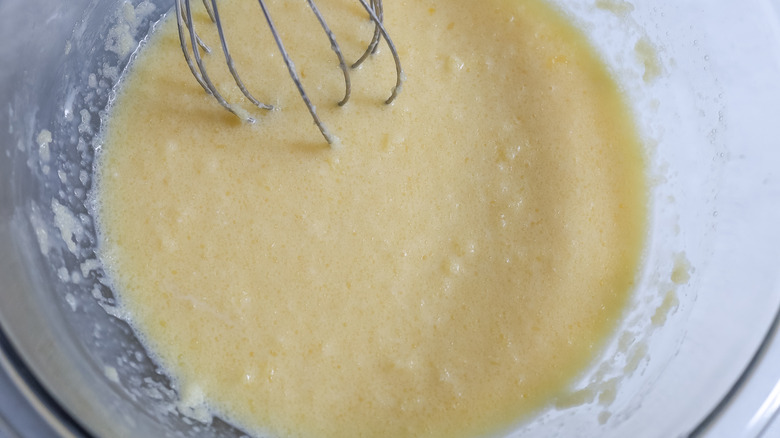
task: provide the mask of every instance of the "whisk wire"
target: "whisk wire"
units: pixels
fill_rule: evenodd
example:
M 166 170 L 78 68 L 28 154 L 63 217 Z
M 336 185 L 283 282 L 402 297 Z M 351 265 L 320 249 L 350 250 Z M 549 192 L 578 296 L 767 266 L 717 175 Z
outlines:
M 330 40 L 331 48 L 337 56 L 339 61 L 339 66 L 343 73 L 345 82 L 345 94 L 343 99 L 337 104 L 341 106 L 345 105 L 349 100 L 351 92 L 351 82 L 348 67 L 335 36 L 327 24 L 319 10 L 316 6 L 313 0 L 307 0 L 309 6 L 319 21 L 321 26 Z
M 363 0 L 358 0 L 370 16 L 375 25 L 375 35 L 378 30 L 386 41 L 393 57 L 396 69 L 396 83 L 392 90 L 392 95 L 384 102 L 389 105 L 395 100 L 402 89 L 402 84 L 405 79 L 398 52 L 395 45 L 389 35 L 383 24 L 382 19 L 375 11 L 375 7 L 383 18 L 383 13 L 382 0 L 372 0 L 374 7 L 372 7 Z M 377 47 L 371 48 L 372 52 Z
M 273 106 L 260 102 L 248 91 L 235 68 L 234 62 L 229 50 L 226 38 L 225 37 L 222 24 L 220 18 L 216 0 L 211 0 L 212 7 L 209 11 L 217 28 L 223 52 L 225 56 L 227 65 L 231 74 L 233 77 L 236 84 L 244 95 L 246 97 L 256 106 L 262 109 L 273 110 Z
M 316 126 L 329 144 L 333 144 L 335 140 L 317 114 L 315 107 L 306 93 L 303 86 L 294 64 L 291 58 L 287 52 L 264 1 L 265 0 L 258 0 L 267 22 L 270 28 L 275 41 L 281 53 L 289 73 L 312 117 Z
M 196 31 L 195 35 L 198 46 L 199 46 L 207 53 L 211 53 L 211 49 L 199 36 Z M 186 22 L 185 22 L 187 27 L 189 28 L 190 24 Z M 206 0 L 204 0 L 205 3 Z M 181 0 L 176 0 L 179 1 Z
M 174 0 L 181 48 L 190 71 L 205 91 L 211 95 L 226 109 L 237 116 L 253 123 L 253 118 L 242 115 L 221 95 L 207 74 L 200 50 L 210 54 L 211 50 L 196 33 L 189 0 Z M 389 98 L 384 103 L 391 104 L 400 93 L 405 76 L 402 69 L 398 52 L 383 24 L 384 17 L 382 0 L 358 0 L 374 24 L 374 32 L 366 51 L 351 67 L 356 69 L 371 55 L 377 52 L 380 40 L 385 39 L 394 60 L 396 71 L 396 83 Z M 329 144 L 333 144 L 336 139 L 328 130 L 318 115 L 315 107 L 305 90 L 295 65 L 285 47 L 264 0 L 258 0 L 273 37 L 287 67 L 289 74 L 318 129 Z M 247 99 L 260 108 L 270 110 L 275 107 L 259 101 L 250 93 L 239 76 L 228 47 L 216 0 L 202 0 L 205 8 L 211 20 L 216 26 L 227 65 L 238 87 Z M 351 84 L 349 68 L 334 34 L 329 27 L 313 0 L 307 0 L 308 5 L 318 20 L 329 40 L 331 48 L 337 56 L 344 77 L 345 87 L 344 97 L 338 103 L 339 107 L 347 103 L 351 94 Z
M 184 29 L 190 29 L 190 25 L 185 22 L 181 8 L 181 0 L 175 0 L 175 6 L 179 37 L 182 50 L 186 61 L 191 72 L 201 86 L 209 93 L 208 87 L 203 80 L 199 72 L 193 62 L 187 44 L 187 40 L 185 36 Z M 210 52 L 210 48 L 207 48 Z
M 213 9 L 209 3 L 209 0 L 202 0 L 203 4 L 212 23 L 216 23 L 217 19 L 215 13 L 216 7 L 215 3 Z
M 177 24 L 179 24 L 179 34 L 183 51 L 189 67 L 202 87 L 218 101 L 222 106 L 235 115 L 251 123 L 255 123 L 255 119 L 248 117 L 242 115 L 229 104 L 219 92 L 210 79 L 206 71 L 202 58 L 198 49 L 197 38 L 194 28 L 191 9 L 189 1 L 184 0 L 184 15 L 182 18 L 180 0 L 175 1 L 177 12 Z M 184 33 L 182 26 L 184 24 L 188 30 L 190 45 L 197 70 L 195 68 L 190 57 L 186 42 L 183 37 Z
M 381 35 L 378 24 L 375 24 L 374 29 L 374 33 L 370 42 L 367 48 L 359 59 L 352 64 L 352 68 L 358 68 L 370 55 L 375 54 L 378 49 L 378 45 Z M 383 8 L 381 0 L 370 0 L 370 6 L 375 12 L 379 22 L 383 22 Z

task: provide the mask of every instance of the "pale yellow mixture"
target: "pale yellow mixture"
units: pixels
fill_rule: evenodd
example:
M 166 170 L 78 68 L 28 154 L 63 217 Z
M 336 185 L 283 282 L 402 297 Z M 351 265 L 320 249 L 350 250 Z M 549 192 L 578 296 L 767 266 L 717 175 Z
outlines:
M 632 289 L 643 243 L 646 205 L 642 152 L 627 108 L 615 83 L 578 31 L 539 0 L 385 0 L 386 24 L 397 45 L 408 79 L 396 103 L 384 106 L 394 82 L 394 67 L 386 46 L 353 74 L 353 98 L 343 109 L 335 106 L 343 91 L 341 74 L 327 39 L 303 1 L 269 1 L 272 13 L 321 116 L 343 144 L 331 150 L 311 122 L 273 42 L 256 1 L 220 2 L 239 72 L 257 97 L 282 108 L 269 114 L 241 102 L 259 121 L 254 125 L 243 123 L 205 94 L 187 70 L 172 19 L 156 32 L 126 77 L 106 129 L 97 185 L 103 257 L 133 323 L 177 382 L 185 398 L 196 400 L 201 392 L 217 412 L 255 433 L 266 431 L 280 437 L 333 438 L 473 437 L 506 430 L 552 400 L 589 362 L 612 331 Z M 360 56 L 373 30 L 356 0 L 318 0 L 318 5 L 338 36 L 348 60 Z M 217 50 L 207 58 L 214 80 L 232 102 L 241 98 L 225 68 L 216 36 L 203 13 L 196 18 L 202 37 Z

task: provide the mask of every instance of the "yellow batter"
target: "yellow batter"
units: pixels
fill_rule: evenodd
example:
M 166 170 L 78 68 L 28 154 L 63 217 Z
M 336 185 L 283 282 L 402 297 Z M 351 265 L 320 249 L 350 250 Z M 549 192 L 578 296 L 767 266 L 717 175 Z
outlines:
M 386 23 L 398 46 L 408 80 L 395 105 L 383 106 L 394 82 L 394 68 L 386 46 L 353 75 L 353 100 L 338 109 L 343 83 L 330 45 L 303 1 L 271 0 L 270 9 L 322 118 L 343 145 L 331 150 L 313 125 L 286 71 L 255 1 L 221 2 L 221 11 L 240 72 L 256 96 L 283 109 L 269 113 L 241 104 L 260 120 L 254 126 L 243 123 L 202 92 L 185 65 L 172 19 L 154 35 L 126 78 L 107 126 L 97 185 L 103 254 L 122 302 L 151 348 L 175 378 L 185 399 L 203 394 L 216 411 L 250 431 L 282 437 L 329 438 L 474 437 L 508 429 L 551 400 L 588 364 L 613 329 L 632 288 L 643 242 L 646 203 L 642 156 L 631 118 L 617 87 L 580 33 L 539 0 L 385 0 Z M 356 0 L 318 0 L 318 4 L 340 40 L 347 59 L 360 56 L 373 30 Z M 231 101 L 241 101 L 204 13 L 195 18 L 203 36 L 217 51 L 207 59 L 215 82 Z

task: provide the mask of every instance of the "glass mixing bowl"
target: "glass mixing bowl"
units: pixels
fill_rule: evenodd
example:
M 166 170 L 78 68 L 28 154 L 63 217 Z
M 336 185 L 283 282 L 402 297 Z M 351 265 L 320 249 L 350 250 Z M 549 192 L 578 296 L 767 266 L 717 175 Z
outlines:
M 646 146 L 652 187 L 648 246 L 637 291 L 613 340 L 567 394 L 507 436 L 666 437 L 701 434 L 733 396 L 775 324 L 780 306 L 780 139 L 776 131 L 780 118 L 780 29 L 776 4 L 766 0 L 723 2 L 665 0 L 633 3 L 621 0 L 559 0 L 554 2 L 579 25 L 599 50 L 630 98 Z M 1 0 L 0 9 L 0 237 L 0 362 L 50 425 L 63 436 L 241 436 L 241 431 L 217 417 L 203 424 L 178 404 L 174 386 L 148 355 L 124 320 L 95 257 L 95 229 L 87 204 L 97 135 L 111 90 L 144 34 L 171 6 L 171 1 Z M 756 436 L 758 421 L 739 429 L 747 436 Z M 775 414 L 771 409 L 762 414 L 765 420 Z

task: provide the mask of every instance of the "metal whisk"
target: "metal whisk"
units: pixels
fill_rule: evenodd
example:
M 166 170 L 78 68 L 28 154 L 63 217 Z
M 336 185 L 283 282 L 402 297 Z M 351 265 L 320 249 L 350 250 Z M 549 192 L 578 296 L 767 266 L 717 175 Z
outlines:
M 255 119 L 241 114 L 219 93 L 207 74 L 200 51 L 210 53 L 211 49 L 203 42 L 196 32 L 192 16 L 190 0 L 175 0 L 175 10 L 181 47 L 190 70 L 201 86 L 225 108 L 237 116 L 253 123 Z M 383 24 L 383 13 L 382 0 L 357 0 L 367 12 L 374 25 L 374 34 L 365 52 L 350 68 L 358 68 L 369 56 L 377 51 L 380 39 L 385 40 L 393 56 L 396 69 L 396 83 L 389 98 L 384 102 L 390 105 L 401 91 L 404 77 L 397 50 Z M 272 34 L 292 78 L 316 125 L 328 143 L 332 144 L 335 140 L 317 114 L 316 109 L 305 91 L 294 64 L 286 50 L 264 0 L 258 0 Z M 242 93 L 255 105 L 261 109 L 272 110 L 273 106 L 258 101 L 247 89 L 237 72 L 225 38 L 216 0 L 203 0 L 203 4 L 212 22 L 216 25 L 221 45 L 229 70 Z M 317 18 L 329 40 L 332 49 L 338 58 L 339 64 L 344 76 L 345 86 L 345 95 L 338 105 L 343 106 L 350 99 L 351 89 L 349 69 L 336 39 L 313 0 L 306 0 L 310 8 Z

